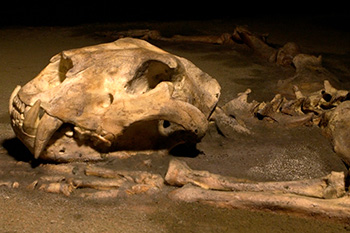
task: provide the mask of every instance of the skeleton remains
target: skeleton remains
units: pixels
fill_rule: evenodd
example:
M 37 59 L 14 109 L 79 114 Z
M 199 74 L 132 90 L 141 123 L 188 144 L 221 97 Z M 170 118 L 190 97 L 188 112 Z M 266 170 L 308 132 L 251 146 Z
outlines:
M 293 127 L 305 125 L 315 125 L 320 127 L 324 130 L 325 135 L 329 137 L 334 147 L 334 150 L 349 167 L 350 165 L 350 132 L 349 134 L 350 121 L 348 117 L 350 113 L 350 93 L 345 90 L 338 90 L 331 86 L 331 85 L 326 79 L 324 82 L 324 88 L 309 95 L 304 95 L 296 85 L 294 89 L 295 98 L 290 100 L 278 93 L 268 104 L 264 102 L 260 103 L 254 101 L 250 103 L 247 102 L 248 95 L 252 92 L 249 88 L 245 93 L 240 93 L 238 97 L 225 104 L 222 109 L 218 108 L 212 117 L 223 134 L 227 136 L 234 134 L 250 133 L 251 130 L 245 127 L 244 121 L 254 117 L 258 119 L 280 124 L 287 127 Z M 244 123 L 239 124 L 237 120 Z M 226 120 L 222 120 L 223 116 Z
M 62 162 L 77 160 L 83 161 L 90 160 L 101 160 L 109 152 L 125 150 L 141 150 L 168 149 L 183 143 L 197 143 L 204 135 L 207 128 L 207 120 L 213 111 L 220 96 L 220 87 L 217 81 L 199 69 L 186 59 L 172 55 L 142 40 L 127 38 L 110 43 L 66 51 L 58 54 L 51 59 L 49 65 L 35 78 L 23 87 L 18 86 L 13 92 L 10 99 L 9 110 L 12 121 L 12 126 L 17 136 L 37 158 Z
M 123 38 L 110 43 L 64 51 L 51 58 L 50 63 L 40 74 L 23 87 L 17 86 L 10 97 L 9 108 L 11 124 L 16 135 L 36 158 L 58 162 L 72 162 L 68 164 L 42 164 L 39 169 L 52 175 L 43 176 L 26 186 L 30 190 L 36 189 L 68 196 L 78 189 L 90 189 L 78 195 L 85 198 L 115 198 L 124 194 L 153 193 L 162 190 L 165 184 L 184 187 L 169 192 L 170 199 L 192 202 L 202 202 L 231 208 L 266 209 L 325 217 L 332 217 L 345 222 L 350 222 L 350 202 L 345 173 L 333 172 L 323 177 L 306 180 L 271 182 L 255 182 L 191 169 L 181 160 L 171 159 L 165 179 L 159 174 L 143 171 L 113 170 L 97 163 L 93 165 L 82 162 L 105 160 L 116 155 L 120 157 L 136 152 L 169 150 L 179 145 L 196 144 L 205 134 L 211 120 L 225 137 L 230 138 L 253 134 L 254 130 L 250 125 L 250 121 L 258 122 L 262 120 L 290 127 L 305 125 L 318 125 L 330 138 L 335 150 L 346 164 L 350 167 L 350 119 L 350 95 L 348 91 L 335 89 L 326 79 L 320 91 L 304 92 L 305 86 L 299 89 L 294 82 L 311 70 L 304 64 L 320 67 L 319 58 L 301 54 L 295 44 L 288 44 L 278 51 L 264 45 L 263 40 L 238 27 L 235 35 L 252 47 L 258 44 L 263 57 L 283 65 L 295 64 L 297 71 L 296 76 L 281 85 L 285 88 L 293 87 L 294 99 L 288 99 L 279 93 L 269 102 L 248 101 L 249 89 L 221 107 L 217 106 L 220 95 L 220 87 L 217 81 L 184 58 L 170 54 L 140 39 Z M 19 187 L 18 183 L 0 182 L 0 186 Z M 150 33 L 149 37 L 160 36 L 156 33 Z M 319 88 L 319 83 L 310 89 Z M 150 163 L 145 160 L 144 165 Z

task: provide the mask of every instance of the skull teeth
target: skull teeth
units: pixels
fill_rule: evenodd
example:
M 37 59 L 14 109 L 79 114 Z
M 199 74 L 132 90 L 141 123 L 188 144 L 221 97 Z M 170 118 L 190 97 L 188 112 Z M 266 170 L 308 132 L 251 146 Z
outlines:
M 10 97 L 9 108 L 12 124 L 12 125 L 17 136 L 30 150 L 34 155 L 35 158 L 39 158 L 47 146 L 54 133 L 62 126 L 63 122 L 57 118 L 51 116 L 45 112 L 42 114 L 43 109 L 40 107 L 41 103 L 40 99 L 35 102 L 33 106 L 27 105 L 21 101 L 18 95 L 21 87 L 17 86 Z M 74 135 L 76 130 L 90 139 L 96 144 L 102 143 L 105 146 L 111 146 L 114 137 L 101 130 L 97 132 L 86 130 L 79 130 L 79 126 L 65 132 L 66 137 L 75 137 Z
M 21 88 L 20 86 L 17 86 L 10 97 L 9 110 L 13 127 L 17 135 L 21 140 L 32 152 L 37 159 L 47 145 L 52 136 L 63 123 L 62 121 L 56 118 L 51 116 L 46 113 L 40 118 L 41 106 L 40 108 L 41 101 L 38 99 L 32 107 L 28 106 L 20 100 L 17 94 Z
M 29 109 L 29 110 L 25 115 L 22 128 L 24 132 L 25 132 L 30 135 L 35 135 L 36 133 L 39 122 L 39 114 L 41 101 L 39 100 L 37 100 L 33 106 L 33 107 Z
M 43 151 L 47 145 L 52 136 L 60 127 L 63 123 L 62 121 L 57 118 L 51 116 L 46 113 L 44 113 L 44 114 L 40 121 L 38 125 L 35 139 L 34 150 L 34 157 L 37 159 Z

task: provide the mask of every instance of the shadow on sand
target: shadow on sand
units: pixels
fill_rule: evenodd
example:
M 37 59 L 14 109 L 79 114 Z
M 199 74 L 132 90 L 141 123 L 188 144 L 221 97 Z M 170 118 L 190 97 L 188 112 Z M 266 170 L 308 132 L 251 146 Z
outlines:
M 33 155 L 31 153 L 25 146 L 18 138 L 9 138 L 11 139 L 6 139 L 2 141 L 2 145 L 7 151 L 9 156 L 13 157 L 15 160 L 30 163 L 33 168 L 34 168 L 40 165 L 43 161 L 39 159 L 38 160 L 34 159 Z

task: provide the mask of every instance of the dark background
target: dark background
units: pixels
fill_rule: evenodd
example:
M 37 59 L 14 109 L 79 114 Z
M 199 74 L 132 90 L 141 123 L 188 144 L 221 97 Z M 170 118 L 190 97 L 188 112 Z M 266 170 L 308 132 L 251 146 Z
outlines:
M 347 26 L 348 24 L 350 11 L 346 1 L 339 2 L 333 1 L 318 1 L 318 3 L 307 1 L 250 1 L 246 0 L 234 1 L 216 1 L 210 0 L 197 2 L 191 1 L 160 1 L 156 2 L 146 1 L 137 1 L 126 0 L 122 1 L 90 1 L 80 2 L 72 1 L 68 2 L 56 1 L 41 1 L 37 3 L 31 1 L 25 2 L 21 1 L 3 2 L 0 8 L 0 26 L 14 26 L 18 25 L 27 26 L 63 26 L 93 23 L 144 21 L 159 21 L 192 20 L 231 19 L 246 17 L 244 18 L 264 18 L 268 17 L 277 20 L 281 17 L 293 19 L 295 17 L 325 16 L 327 22 L 323 23 Z

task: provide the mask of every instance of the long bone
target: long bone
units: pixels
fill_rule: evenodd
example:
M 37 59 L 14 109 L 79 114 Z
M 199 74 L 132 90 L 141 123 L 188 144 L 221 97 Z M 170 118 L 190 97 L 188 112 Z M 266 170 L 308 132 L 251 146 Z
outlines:
M 189 184 L 170 193 L 169 197 L 173 200 L 189 202 L 197 202 L 226 208 L 255 210 L 260 211 L 271 211 L 290 214 L 307 217 L 318 218 L 349 224 L 350 220 L 350 196 L 345 196 L 341 198 L 333 199 L 324 199 L 314 198 L 291 194 L 287 194 L 267 192 L 227 192 L 211 190 L 205 190 Z
M 208 171 L 198 171 L 190 169 L 185 162 L 177 160 L 171 160 L 165 179 L 167 183 L 183 187 L 170 192 L 168 196 L 171 200 L 190 202 L 197 202 L 226 208 L 243 209 L 263 211 L 271 211 L 304 216 L 330 219 L 334 221 L 346 223 L 350 223 L 350 195 L 345 193 L 344 173 L 333 172 L 329 175 L 318 179 L 299 181 L 277 182 L 253 182 L 209 173 Z
M 343 196 L 345 193 L 345 182 L 344 173 L 340 172 L 333 172 L 327 176 L 315 179 L 297 181 L 275 182 L 255 182 L 242 180 L 240 179 L 213 174 L 207 171 L 202 171 L 192 170 L 185 162 L 175 159 L 170 162 L 168 171 L 165 177 L 166 182 L 171 185 L 182 186 L 190 183 L 206 189 L 241 192 L 243 191 L 256 192 L 266 192 L 287 193 L 311 197 L 324 198 L 337 198 Z

